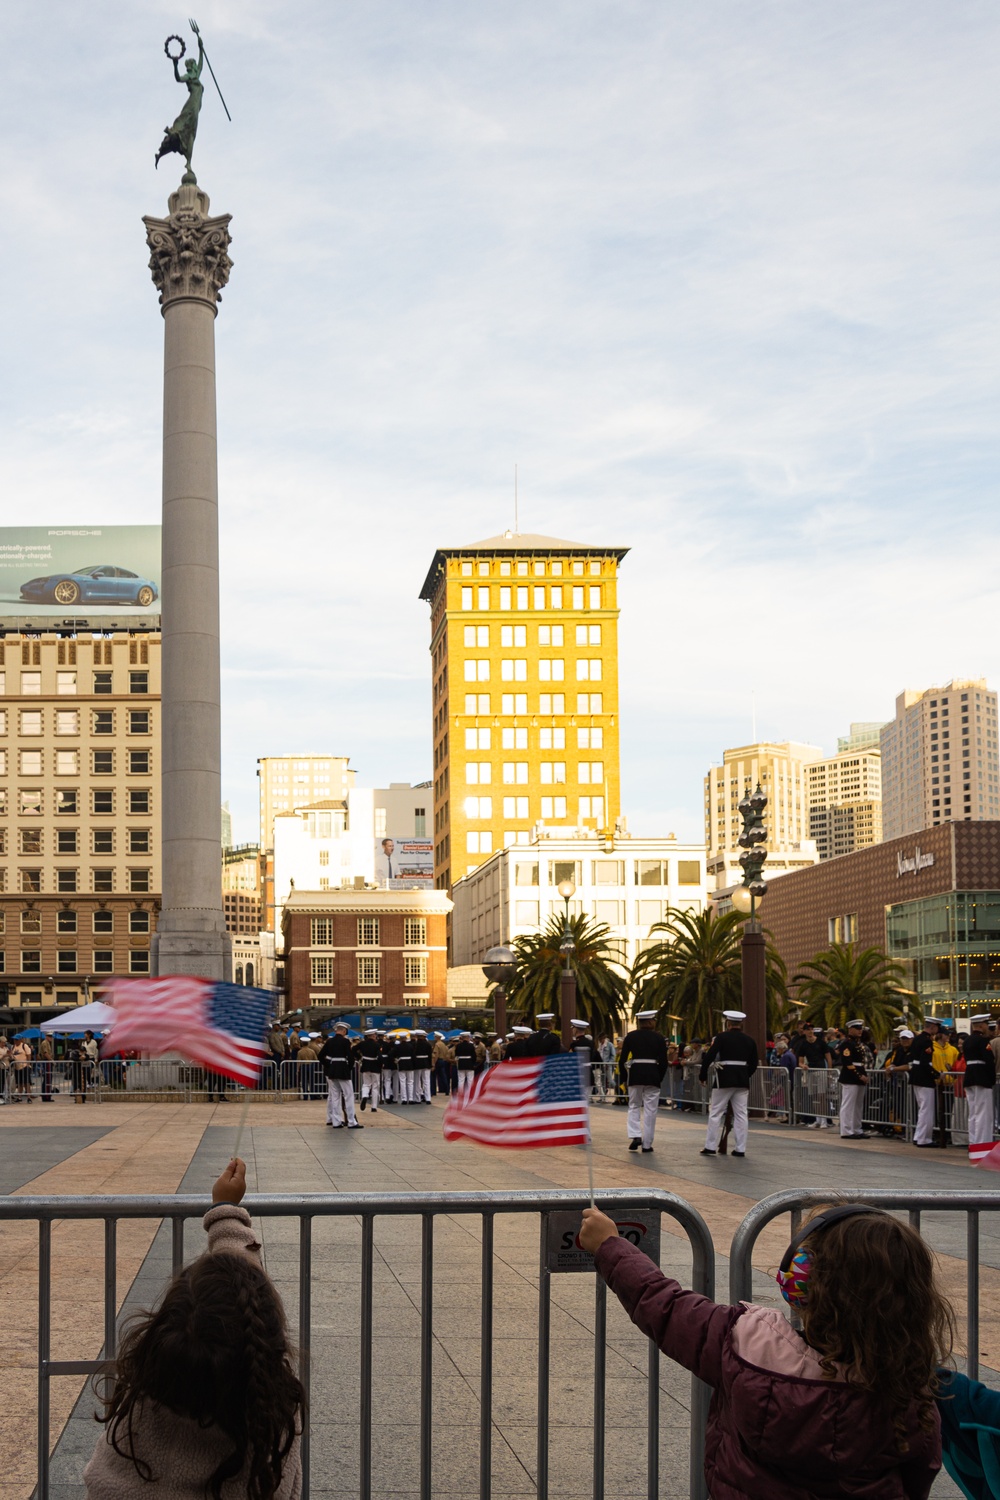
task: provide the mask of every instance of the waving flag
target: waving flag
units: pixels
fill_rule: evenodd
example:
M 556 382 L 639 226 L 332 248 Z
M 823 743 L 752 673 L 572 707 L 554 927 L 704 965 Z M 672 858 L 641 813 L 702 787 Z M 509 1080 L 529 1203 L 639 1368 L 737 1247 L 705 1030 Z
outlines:
M 273 1006 L 273 996 L 267 991 L 190 976 L 177 975 L 152 978 L 113 980 L 108 999 L 118 1013 L 104 1050 L 139 1051 L 155 1055 L 176 1051 L 187 1060 L 247 1086 L 254 1086 L 269 1055 L 265 1039 Z
M 466 1096 L 451 1095 L 442 1121 L 445 1140 L 466 1138 L 487 1145 L 511 1148 L 531 1148 L 586 1144 L 590 1140 L 588 1107 L 579 1057 L 574 1053 L 500 1063 L 477 1077 Z
M 1000 1171 L 1000 1142 L 991 1141 L 983 1143 L 974 1144 L 970 1143 L 968 1149 L 970 1162 L 975 1166 L 995 1171 Z

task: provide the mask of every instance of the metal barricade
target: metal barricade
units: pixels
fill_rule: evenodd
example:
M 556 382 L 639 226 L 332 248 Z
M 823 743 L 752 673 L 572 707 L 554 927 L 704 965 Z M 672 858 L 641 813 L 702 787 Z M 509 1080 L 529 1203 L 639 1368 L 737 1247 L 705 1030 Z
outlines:
M 965 1073 L 947 1073 L 939 1074 L 936 1104 L 936 1125 L 943 1131 L 945 1140 L 955 1145 L 967 1146 L 969 1139 L 968 1104 L 964 1085 Z M 996 1117 L 996 1102 L 994 1106 L 994 1120 Z M 996 1101 L 996 1090 L 993 1097 Z
M 748 1099 L 749 1114 L 781 1122 L 791 1122 L 793 1107 L 791 1081 L 788 1069 L 779 1065 L 759 1067 L 751 1077 Z
M 870 1070 L 862 1101 L 862 1125 L 886 1136 L 894 1136 L 907 1141 L 912 1140 L 915 1120 L 915 1112 L 912 1093 L 907 1075 L 903 1073 L 890 1073 L 884 1070 Z
M 325 1099 L 327 1092 L 327 1083 L 319 1060 L 300 1061 L 287 1059 L 281 1063 L 279 1091 L 282 1097 L 296 1097 L 303 1100 Z M 358 1079 L 355 1077 L 355 1088 L 358 1089 Z
M 793 1105 L 797 1123 L 821 1123 L 831 1126 L 834 1119 L 839 1113 L 839 1087 L 837 1070 L 820 1068 L 798 1068 L 794 1076 L 793 1091 Z
M 402 1215 L 420 1217 L 419 1382 L 419 1494 L 425 1500 L 432 1496 L 432 1425 L 434 1306 L 434 1235 L 436 1219 L 475 1215 L 480 1220 L 479 1497 L 490 1500 L 492 1489 L 494 1358 L 494 1227 L 499 1215 L 539 1215 L 537 1390 L 536 1412 L 537 1497 L 548 1500 L 549 1480 L 552 1239 L 565 1246 L 564 1227 L 551 1219 L 554 1214 L 578 1213 L 589 1204 L 588 1195 L 575 1191 L 400 1194 L 253 1195 L 244 1204 L 255 1218 L 298 1220 L 298 1339 L 300 1374 L 308 1396 L 310 1384 L 311 1308 L 314 1223 L 329 1218 L 358 1221 L 360 1250 L 359 1327 L 360 1500 L 372 1500 L 374 1269 L 376 1220 Z M 209 1205 L 203 1196 L 0 1198 L 0 1222 L 38 1222 L 37 1500 L 49 1500 L 50 1382 L 55 1376 L 96 1374 L 115 1358 L 118 1337 L 117 1226 L 123 1220 L 169 1220 L 174 1274 L 183 1266 L 186 1221 L 200 1219 Z M 52 1223 L 67 1220 L 104 1223 L 104 1346 L 101 1359 L 61 1361 L 52 1359 Z M 601 1208 L 612 1215 L 667 1215 L 684 1230 L 692 1251 L 692 1289 L 713 1297 L 715 1259 L 711 1234 L 698 1211 L 678 1196 L 664 1191 L 619 1190 L 601 1194 Z M 595 1276 L 593 1497 L 604 1500 L 607 1292 L 604 1281 Z M 649 1340 L 646 1388 L 647 1498 L 659 1499 L 659 1349 Z M 705 1500 L 704 1446 L 710 1387 L 691 1377 L 690 1500 Z M 302 1500 L 309 1500 L 309 1426 L 302 1435 Z
M 906 1189 L 887 1189 L 831 1191 L 790 1189 L 765 1197 L 751 1209 L 734 1235 L 730 1252 L 730 1302 L 752 1301 L 753 1253 L 759 1235 L 770 1222 L 784 1213 L 790 1214 L 790 1239 L 801 1226 L 804 1211 L 833 1203 L 860 1203 L 891 1211 L 907 1213 L 912 1227 L 921 1230 L 921 1212 L 957 1212 L 966 1215 L 966 1367 L 970 1378 L 979 1378 L 979 1329 L 978 1310 L 980 1295 L 979 1213 L 1000 1211 L 1000 1194 L 938 1190 L 916 1192 Z

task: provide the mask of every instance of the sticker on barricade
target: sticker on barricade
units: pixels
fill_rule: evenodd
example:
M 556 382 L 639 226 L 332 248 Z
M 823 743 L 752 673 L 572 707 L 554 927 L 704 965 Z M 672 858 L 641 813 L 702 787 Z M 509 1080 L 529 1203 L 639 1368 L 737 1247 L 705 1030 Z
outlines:
M 580 1211 L 567 1212 L 553 1212 L 548 1215 L 546 1251 L 546 1265 L 549 1272 L 594 1272 L 594 1257 L 579 1246 L 577 1238 L 581 1220 Z M 659 1263 L 660 1245 L 660 1212 L 632 1211 L 612 1216 L 621 1236 L 637 1246 L 655 1262 Z

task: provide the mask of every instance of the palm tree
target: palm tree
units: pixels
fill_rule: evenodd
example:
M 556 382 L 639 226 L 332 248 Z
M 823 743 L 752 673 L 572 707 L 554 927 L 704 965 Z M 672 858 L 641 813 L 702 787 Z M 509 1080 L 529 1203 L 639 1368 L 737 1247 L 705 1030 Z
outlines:
M 568 957 L 569 968 L 575 973 L 577 989 L 577 1013 L 588 1018 L 593 1026 L 620 1026 L 628 1012 L 629 981 L 621 970 L 617 947 L 606 924 L 594 921 L 584 914 L 570 918 L 569 931 L 575 947 Z M 538 1013 L 553 1012 L 560 1019 L 560 975 L 566 966 L 567 956 L 561 949 L 566 930 L 562 917 L 553 914 L 544 930 L 515 938 L 512 945 L 515 956 L 515 976 L 508 988 L 508 1007 L 532 1021 Z
M 801 1020 L 820 1025 L 842 1027 L 852 1018 L 863 1019 L 877 1042 L 885 1041 L 902 1014 L 899 985 L 904 970 L 881 950 L 874 946 L 859 951 L 849 942 L 845 944 L 835 943 L 815 956 L 793 979 L 799 1003 L 804 1003 Z M 923 1018 L 918 1002 L 910 1001 L 917 1017 Z
M 733 910 L 719 916 L 711 906 L 703 912 L 669 909 L 663 922 L 652 925 L 651 936 L 662 932 L 663 938 L 639 954 L 631 971 L 635 997 L 632 1010 L 657 1009 L 659 1029 L 672 1029 L 663 1024 L 669 1018 L 679 1023 L 688 1036 L 712 1037 L 719 1029 L 723 1009 L 739 1009 L 742 995 L 742 940 L 744 917 Z M 766 951 L 767 1025 L 776 1030 L 787 1006 L 787 973 L 781 957 L 769 942 Z

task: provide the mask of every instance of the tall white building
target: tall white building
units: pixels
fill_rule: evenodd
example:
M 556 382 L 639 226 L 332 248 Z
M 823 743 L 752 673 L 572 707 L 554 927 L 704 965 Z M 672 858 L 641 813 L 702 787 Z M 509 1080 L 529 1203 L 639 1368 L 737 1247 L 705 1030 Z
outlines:
M 906 690 L 896 698 L 896 717 L 881 730 L 883 810 L 883 834 L 886 841 L 947 821 L 1000 819 L 1000 760 L 997 737 L 997 694 L 988 690 L 985 679 L 954 680 L 943 686 L 920 691 Z
M 875 749 L 842 750 L 837 756 L 809 763 L 806 770 L 810 838 L 815 842 L 820 860 L 837 857 L 882 841 L 881 758 L 876 745 Z M 859 726 L 852 726 L 852 735 L 838 744 L 851 743 Z
M 345 807 L 348 792 L 355 782 L 356 773 L 349 768 L 349 757 L 299 753 L 258 759 L 260 818 L 260 846 L 263 851 L 273 849 L 273 826 L 276 815 L 321 802 L 338 803 Z
M 807 766 L 824 758 L 821 748 L 795 742 L 763 742 L 724 750 L 722 766 L 711 767 L 705 778 L 705 826 L 709 876 L 716 890 L 741 882 L 738 839 L 743 825 L 737 806 L 748 787 L 752 790 L 759 782 L 769 801 L 763 818 L 768 834 L 767 875 L 771 877 L 817 863 L 819 856 L 810 836 Z

